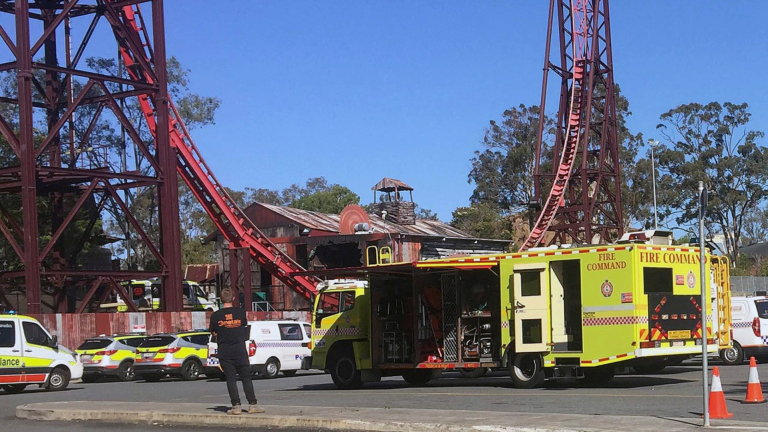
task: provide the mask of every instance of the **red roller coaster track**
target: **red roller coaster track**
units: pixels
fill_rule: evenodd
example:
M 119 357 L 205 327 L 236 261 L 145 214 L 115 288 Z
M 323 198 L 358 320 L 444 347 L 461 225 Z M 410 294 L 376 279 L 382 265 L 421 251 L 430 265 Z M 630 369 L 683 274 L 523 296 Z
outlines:
M 553 169 L 552 174 L 543 174 L 543 126 L 544 122 L 540 120 L 535 167 L 535 197 L 537 201 L 547 180 L 552 186 L 529 236 L 520 249 L 529 249 L 547 241 L 554 243 L 576 242 L 589 243 L 615 240 L 621 233 L 621 201 L 611 45 L 608 0 L 551 0 L 541 107 L 542 120 L 545 112 L 548 72 L 555 71 L 562 79 L 557 131 L 552 155 Z M 550 43 L 555 24 L 559 32 L 560 56 L 554 61 L 550 61 Z M 548 231 L 553 234 L 549 240 L 545 235 Z M 556 15 L 558 23 L 552 24 Z
M 236 204 L 216 178 L 192 140 L 173 102 L 169 100 L 170 144 L 177 154 L 177 171 L 199 201 L 218 228 L 228 241 L 240 247 L 248 248 L 251 257 L 270 273 L 306 298 L 311 299 L 316 292 L 317 280 L 294 274 L 304 269 L 275 246 L 253 223 Z M 142 52 L 137 52 L 124 43 L 120 45 L 121 55 L 131 80 L 152 84 L 152 75 L 143 68 L 142 64 L 151 64 L 153 55 L 138 4 L 122 7 L 122 16 L 127 28 L 134 30 L 127 37 L 133 40 L 134 46 L 143 47 Z M 159 105 L 143 94 L 138 99 L 151 134 L 156 135 L 156 107 Z M 142 56 L 141 61 L 136 56 Z

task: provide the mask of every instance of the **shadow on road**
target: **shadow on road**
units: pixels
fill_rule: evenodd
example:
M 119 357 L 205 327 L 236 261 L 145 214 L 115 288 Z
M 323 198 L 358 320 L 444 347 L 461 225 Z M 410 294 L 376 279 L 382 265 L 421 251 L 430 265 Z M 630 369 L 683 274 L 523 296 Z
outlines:
M 534 390 L 549 391 L 604 388 L 609 389 L 632 389 L 662 386 L 693 382 L 696 380 L 691 380 L 654 376 L 618 376 L 606 384 L 595 386 L 586 386 L 583 382 L 573 379 L 562 379 L 546 381 L 541 387 Z M 445 388 L 507 388 L 511 390 L 517 390 L 509 377 L 493 378 L 480 378 L 474 379 L 445 377 L 430 382 L 422 387 L 434 389 Z M 367 383 L 359 390 L 366 391 L 374 391 L 384 389 L 416 388 L 401 380 L 386 380 L 381 382 Z M 281 390 L 279 391 L 331 391 L 338 390 L 334 384 L 329 379 L 328 383 L 304 385 L 296 388 Z

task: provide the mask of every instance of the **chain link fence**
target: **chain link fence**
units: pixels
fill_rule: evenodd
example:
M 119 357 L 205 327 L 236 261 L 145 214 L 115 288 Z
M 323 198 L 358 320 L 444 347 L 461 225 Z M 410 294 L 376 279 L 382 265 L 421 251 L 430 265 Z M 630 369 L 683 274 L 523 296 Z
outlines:
M 730 279 L 732 296 L 741 296 L 756 295 L 756 293 L 761 291 L 764 292 L 768 291 L 768 277 L 742 276 L 731 276 Z

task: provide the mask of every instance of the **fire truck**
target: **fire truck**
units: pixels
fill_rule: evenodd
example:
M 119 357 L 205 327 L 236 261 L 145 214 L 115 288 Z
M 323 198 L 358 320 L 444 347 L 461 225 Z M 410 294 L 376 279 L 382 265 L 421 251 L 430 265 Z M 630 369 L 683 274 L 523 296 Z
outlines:
M 326 370 L 340 389 L 352 389 L 388 376 L 401 376 L 411 385 L 423 385 L 447 369 L 479 370 L 489 368 L 508 370 L 516 388 L 532 388 L 548 378 L 569 377 L 591 384 L 602 384 L 612 379 L 618 370 L 654 371 L 701 353 L 705 340 L 709 354 L 730 346 L 729 267 L 727 258 L 707 253 L 706 271 L 710 280 L 700 280 L 699 248 L 676 246 L 629 242 L 617 245 L 539 248 L 512 254 L 454 258 L 326 271 L 321 274 L 332 279 L 321 283 L 314 307 L 311 346 L 313 355 L 305 360 L 304 368 Z M 701 289 L 710 290 L 706 304 L 701 304 Z M 702 317 L 707 314 L 707 326 L 702 328 Z

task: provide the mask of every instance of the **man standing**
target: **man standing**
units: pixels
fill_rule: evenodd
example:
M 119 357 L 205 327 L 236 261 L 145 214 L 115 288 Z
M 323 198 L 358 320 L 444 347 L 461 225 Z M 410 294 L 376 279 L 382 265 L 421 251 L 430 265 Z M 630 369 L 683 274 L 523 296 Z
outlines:
M 221 368 L 226 377 L 227 389 L 231 400 L 232 408 L 227 411 L 228 414 L 241 415 L 242 409 L 237 384 L 237 379 L 239 375 L 247 399 L 249 403 L 248 413 L 264 412 L 258 407 L 252 383 L 250 365 L 245 345 L 248 335 L 246 330 L 247 320 L 245 310 L 233 307 L 233 292 L 226 288 L 221 291 L 222 308 L 211 315 L 209 329 L 212 334 L 216 336 L 218 347 L 217 354 Z

